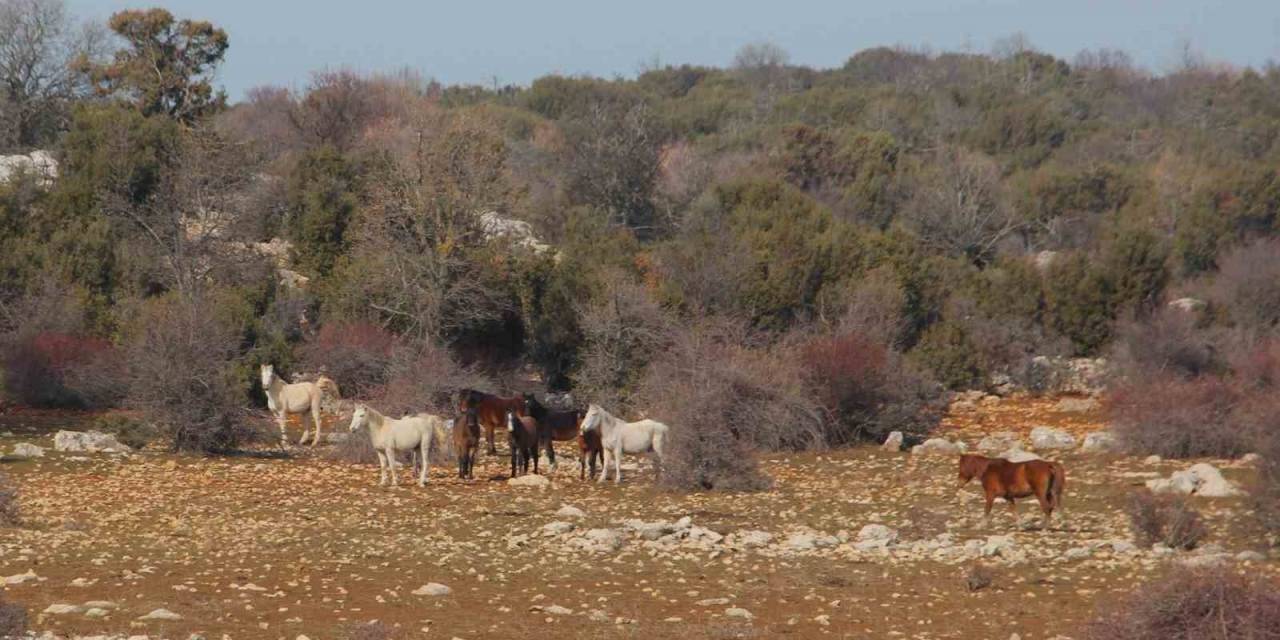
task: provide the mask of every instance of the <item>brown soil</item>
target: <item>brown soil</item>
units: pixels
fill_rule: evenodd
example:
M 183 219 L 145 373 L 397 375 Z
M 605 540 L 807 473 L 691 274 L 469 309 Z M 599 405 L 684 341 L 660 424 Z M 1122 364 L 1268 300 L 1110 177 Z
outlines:
M 308 451 L 285 459 L 259 455 L 207 459 L 146 452 L 131 456 L 50 454 L 39 461 L 5 462 L 0 468 L 20 487 L 25 526 L 0 532 L 0 578 L 33 570 L 42 580 L 8 587 L 6 598 L 27 605 L 36 628 L 64 635 L 114 633 L 184 638 L 195 631 L 209 638 L 336 638 L 353 623 L 381 620 L 400 637 L 521 638 L 1007 638 L 1016 631 L 1024 639 L 1072 635 L 1095 608 L 1172 569 L 1170 561 L 1096 551 L 1088 559 L 1066 561 L 1065 550 L 1129 536 L 1121 508 L 1126 493 L 1150 473 L 1168 474 L 1190 462 L 1147 464 L 1132 458 L 1068 454 L 1067 524 L 1046 531 L 1016 528 L 1005 512 L 989 530 L 979 527 L 980 502 L 970 486 L 961 505 L 950 499 L 954 461 L 949 457 L 920 458 L 863 447 L 818 454 L 770 456 L 764 464 L 777 483 L 772 491 L 744 495 L 660 493 L 651 487 L 651 470 L 625 472 L 622 486 L 579 482 L 576 461 L 567 449 L 551 490 L 510 487 L 505 482 L 506 459 L 482 456 L 474 483 L 459 481 L 454 467 L 433 467 L 428 488 L 416 488 L 403 470 L 399 489 L 377 487 L 377 469 L 329 461 Z M 593 555 L 568 548 L 565 536 L 542 537 L 540 530 L 564 504 L 587 512 L 577 529 L 618 528 L 625 519 L 672 520 L 691 515 L 694 524 L 725 534 L 742 529 L 769 530 L 780 544 L 793 531 L 856 534 L 865 523 L 885 523 L 910 542 L 950 531 L 958 544 L 1007 533 L 1032 557 L 1015 565 L 991 559 L 992 585 L 971 593 L 964 578 L 974 562 L 856 552 L 848 544 L 798 555 L 775 547 L 763 550 L 650 549 L 633 538 L 618 553 Z M 975 442 L 986 431 L 1024 431 L 1042 423 L 1082 432 L 1101 428 L 1099 415 L 1060 413 L 1052 400 L 1022 399 L 949 417 L 943 432 Z M 1229 551 L 1264 550 L 1244 499 L 1198 500 L 1217 543 Z M 0 416 L 0 446 L 6 451 L 19 440 L 50 447 L 53 428 L 84 428 L 72 414 Z M 39 616 L 49 604 L 112 600 L 122 607 L 104 620 L 79 615 Z M 161 606 L 184 616 L 177 622 L 139 622 L 135 618 Z M 440 598 L 410 594 L 428 581 L 447 584 L 453 592 Z M 1230 480 L 1245 482 L 1251 471 L 1218 462 Z M 748 622 L 725 615 L 727 607 L 745 608 L 755 617 Z M 574 613 L 554 616 L 534 607 L 566 607 Z M 511 537 L 531 533 L 528 545 L 512 549 Z M 1274 561 L 1249 568 L 1277 571 Z M 1034 507 L 1024 503 L 1022 514 L 1029 521 Z M 720 597 L 728 604 L 697 604 Z

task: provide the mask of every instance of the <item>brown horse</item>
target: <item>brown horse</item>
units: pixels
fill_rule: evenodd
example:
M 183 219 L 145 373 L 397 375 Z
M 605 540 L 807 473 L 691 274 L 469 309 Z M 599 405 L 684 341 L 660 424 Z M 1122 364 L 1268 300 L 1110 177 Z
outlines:
M 539 402 L 533 394 L 524 393 L 525 414 L 537 421 L 539 429 L 539 439 L 538 446 L 540 450 L 545 448 L 551 470 L 557 466 L 553 441 L 570 441 L 578 438 L 583 412 L 579 411 L 551 411 Z
M 459 474 L 460 479 L 474 479 L 474 465 L 480 442 L 480 427 L 477 412 L 473 409 L 468 409 L 462 418 L 455 421 L 452 434 L 455 450 L 458 456 Z
M 989 526 L 992 507 L 996 497 L 1003 497 L 1009 504 L 1010 512 L 1017 522 L 1016 499 L 1036 496 L 1043 513 L 1042 529 L 1047 529 L 1054 509 L 1061 509 L 1062 494 L 1065 489 L 1065 469 L 1061 463 L 1042 460 L 1031 460 L 1023 462 L 1011 462 L 1002 458 L 992 458 L 971 454 L 961 454 L 959 462 L 957 492 L 973 478 L 978 477 L 984 489 L 985 499 L 984 523 Z
M 597 458 L 603 466 L 604 451 L 599 430 L 594 430 L 589 432 L 579 433 L 577 437 L 580 455 L 580 480 L 584 478 L 588 461 L 590 465 L 590 478 L 595 478 Z
M 538 468 L 538 453 L 539 431 L 538 423 L 530 417 L 517 415 L 515 411 L 507 411 L 506 420 L 511 456 L 511 478 L 516 477 L 518 465 L 521 473 L 528 473 L 530 461 L 532 461 L 535 474 L 539 473 Z
M 479 423 L 483 426 L 489 455 L 497 455 L 494 437 L 495 429 L 505 427 L 505 416 L 508 411 L 514 412 L 518 416 L 524 416 L 524 400 L 520 397 L 506 398 L 471 389 L 462 389 L 459 394 L 458 410 L 463 413 L 469 409 L 475 409 L 478 415 Z

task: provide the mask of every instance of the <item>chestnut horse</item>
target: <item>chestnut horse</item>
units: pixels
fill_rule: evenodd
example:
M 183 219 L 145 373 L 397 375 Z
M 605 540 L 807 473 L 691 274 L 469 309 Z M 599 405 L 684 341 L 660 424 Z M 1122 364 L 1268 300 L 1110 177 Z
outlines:
M 578 434 L 577 438 L 580 456 L 580 479 L 595 478 L 597 458 L 603 467 L 604 459 L 604 451 L 599 430 L 584 432 Z M 590 465 L 590 476 L 585 476 L 588 461 Z
M 505 416 L 508 411 L 514 412 L 518 416 L 525 416 L 524 399 L 520 397 L 506 398 L 471 389 L 464 389 L 459 392 L 458 411 L 463 414 L 469 409 L 475 409 L 478 415 L 479 423 L 483 426 L 489 454 L 494 456 L 497 452 L 494 439 L 495 429 L 505 426 Z
M 533 464 L 534 474 L 538 474 L 538 456 L 539 428 L 536 421 L 526 416 L 519 416 L 513 411 L 506 411 L 506 420 L 511 456 L 511 478 L 516 478 L 518 465 L 521 473 L 528 473 L 530 460 Z
M 477 412 L 473 409 L 468 409 L 462 418 L 454 422 L 452 435 L 455 449 L 458 455 L 459 479 L 474 479 L 474 465 L 480 442 L 480 427 Z
M 1042 529 L 1047 529 L 1054 509 L 1058 509 L 1061 517 L 1061 502 L 1065 484 L 1065 469 L 1061 463 L 1042 460 L 1031 460 L 1023 462 L 1014 462 L 1001 458 L 993 458 L 972 454 L 962 454 L 959 460 L 956 492 L 976 476 L 982 484 L 985 496 L 984 525 L 990 526 L 990 515 L 995 497 L 1003 497 L 1009 504 L 1010 512 L 1018 522 L 1015 499 L 1036 496 L 1043 513 Z

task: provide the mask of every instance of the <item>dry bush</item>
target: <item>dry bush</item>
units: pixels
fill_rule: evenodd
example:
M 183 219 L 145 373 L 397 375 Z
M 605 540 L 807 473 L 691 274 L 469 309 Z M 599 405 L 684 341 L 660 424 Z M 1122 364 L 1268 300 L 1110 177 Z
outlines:
M 1188 379 L 1211 373 L 1221 373 L 1225 367 L 1221 350 L 1225 337 L 1220 331 L 1198 326 L 1198 320 L 1194 314 L 1176 309 L 1165 308 L 1147 318 L 1140 319 L 1130 318 L 1119 324 L 1109 358 L 1111 362 L 1110 370 L 1121 380 L 1139 381 L 1153 377 L 1169 376 Z
M 979 591 L 992 585 L 995 579 L 995 572 L 988 566 L 981 564 L 974 564 L 965 571 L 963 577 L 966 589 L 970 592 L 974 592 Z
M 861 440 L 881 441 L 891 430 L 900 430 L 909 435 L 923 436 L 935 427 L 942 416 L 941 387 L 907 364 L 900 355 L 870 338 L 856 333 L 842 335 L 816 338 L 799 349 L 798 357 L 812 394 L 824 412 L 823 445 L 839 445 Z
M 1208 295 L 1211 301 L 1225 309 L 1230 318 L 1237 326 L 1258 331 L 1273 331 L 1280 322 L 1280 240 L 1261 240 L 1236 249 L 1220 259 L 1220 267 L 1209 288 Z
M 1172 638 L 1188 640 L 1224 640 L 1277 638 L 1280 628 L 1280 586 L 1268 577 L 1237 575 L 1225 567 L 1206 570 L 1185 570 L 1149 583 L 1121 601 L 1105 608 L 1085 628 L 1083 636 L 1086 640 L 1166 640 Z
M 1234 411 L 1242 396 L 1239 388 L 1229 380 L 1218 376 L 1210 376 L 1189 380 L 1166 376 L 1131 382 L 1112 390 L 1108 402 L 1113 430 L 1122 448 L 1133 454 L 1157 454 L 1167 458 L 1214 457 L 1235 457 L 1251 450 L 1254 436 L 1239 426 Z
M 832 304 L 840 314 L 835 330 L 842 333 L 855 333 L 895 349 L 900 348 L 909 326 L 908 320 L 904 312 L 908 301 L 906 292 L 891 269 L 882 267 L 870 271 L 851 289 Z
M 25 637 L 28 629 L 28 616 L 25 607 L 17 603 L 5 601 L 0 591 L 0 638 L 20 638 Z
M 133 335 L 128 346 L 129 403 L 142 411 L 147 420 L 157 425 L 175 451 L 223 452 L 236 447 L 252 434 L 243 405 L 243 380 L 238 379 L 235 364 L 240 338 L 233 326 L 215 313 L 216 303 L 209 298 L 198 296 L 187 299 L 170 297 L 153 300 L 144 306 L 134 323 Z
M 578 395 L 602 406 L 617 408 L 629 406 L 635 387 L 650 361 L 668 342 L 672 320 L 641 284 L 620 273 L 606 274 L 603 289 L 587 307 L 578 311 L 585 343 L 580 358 L 580 365 L 573 377 Z
M 1126 512 L 1129 517 L 1135 543 L 1147 549 L 1158 542 L 1171 548 L 1189 550 L 1198 546 L 1208 534 L 1199 512 L 1192 508 L 1189 498 L 1155 494 L 1149 490 L 1144 489 L 1131 493 L 1126 504 Z
M 18 498 L 18 491 L 16 487 L 8 482 L 6 478 L 0 476 L 0 527 L 15 527 L 21 525 L 21 519 L 20 508 Z
M 661 484 L 679 490 L 760 490 L 771 483 L 758 467 L 754 450 L 819 446 L 823 443 L 819 411 L 807 394 L 802 376 L 792 359 L 761 349 L 744 348 L 745 333 L 741 325 L 707 320 L 691 330 L 678 332 L 670 348 L 657 357 L 640 383 L 637 404 L 648 409 L 648 415 L 671 426 Z
M 361 321 L 347 322 L 330 322 L 321 327 L 315 336 L 302 347 L 300 355 L 301 366 L 307 370 L 323 374 L 334 380 L 343 394 L 348 397 L 367 397 L 370 392 L 386 383 L 390 363 L 398 344 L 397 337 L 376 324 Z

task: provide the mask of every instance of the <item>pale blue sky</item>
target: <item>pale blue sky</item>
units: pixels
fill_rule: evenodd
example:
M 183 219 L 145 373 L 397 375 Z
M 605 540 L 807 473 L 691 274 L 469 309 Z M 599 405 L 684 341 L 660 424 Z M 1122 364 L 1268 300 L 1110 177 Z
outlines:
M 104 18 L 117 9 L 162 5 L 180 16 L 208 19 L 229 31 L 231 46 L 219 78 L 235 100 L 249 87 L 267 83 L 301 88 L 312 70 L 343 67 L 364 71 L 394 70 L 408 65 L 445 83 L 525 83 L 546 73 L 632 76 L 644 61 L 726 65 L 741 44 L 769 40 L 789 51 L 793 62 L 819 67 L 838 66 L 857 50 L 880 45 L 926 46 L 936 50 L 988 51 L 995 40 L 1022 31 L 1037 48 L 1070 59 L 1082 48 L 1112 47 L 1128 51 L 1138 63 L 1158 71 L 1170 66 L 1179 40 L 1188 40 L 1212 60 L 1255 66 L 1280 58 L 1280 0 L 1066 0 L 1033 2 L 960 0 L 781 0 L 637 0 L 629 2 L 566 0 L 487 1 L 483 0 L 330 2 L 291 0 L 167 0 L 163 1 L 67 0 L 76 15 Z

